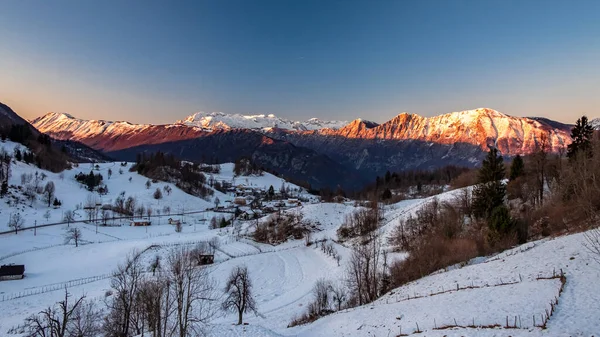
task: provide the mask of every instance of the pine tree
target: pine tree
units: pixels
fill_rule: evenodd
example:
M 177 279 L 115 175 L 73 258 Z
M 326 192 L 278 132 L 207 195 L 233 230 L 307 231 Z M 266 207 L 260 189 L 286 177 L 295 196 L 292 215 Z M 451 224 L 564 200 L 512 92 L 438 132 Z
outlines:
M 578 119 L 574 128 L 572 129 L 571 134 L 573 141 L 572 143 L 568 145 L 567 156 L 572 161 L 580 152 L 585 153 L 586 157 L 591 157 L 591 141 L 594 131 L 593 127 L 589 124 L 587 116 L 583 116 Z
M 521 176 L 524 174 L 524 163 L 522 157 L 518 154 L 513 160 L 513 161 L 510 168 L 510 181 L 512 181 Z
M 389 188 L 386 188 L 383 193 L 382 195 L 382 199 L 385 200 L 387 200 L 392 198 L 392 194 Z
M 271 184 L 268 190 L 268 199 L 271 200 L 273 199 L 275 193 L 274 188 Z
M 473 192 L 473 206 L 474 214 L 480 218 L 490 219 L 494 209 L 503 205 L 506 192 L 505 184 L 501 181 L 505 178 L 505 170 L 502 156 L 499 154 L 497 149 L 492 148 L 483 162 L 478 177 L 478 183 Z

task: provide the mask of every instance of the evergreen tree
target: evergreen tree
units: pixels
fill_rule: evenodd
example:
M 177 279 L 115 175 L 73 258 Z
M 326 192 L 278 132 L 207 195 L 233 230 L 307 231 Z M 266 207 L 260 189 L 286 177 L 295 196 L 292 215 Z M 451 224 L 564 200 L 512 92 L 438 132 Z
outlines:
M 273 199 L 275 193 L 274 188 L 271 184 L 268 190 L 268 199 L 271 200 Z
M 524 163 L 522 158 L 519 154 L 513 160 L 513 161 L 510 168 L 510 178 L 509 176 L 510 181 L 512 181 L 521 176 L 524 174 Z
M 505 178 L 505 170 L 503 160 L 497 149 L 492 148 L 483 162 L 478 175 L 478 183 L 473 192 L 473 206 L 474 214 L 480 218 L 490 219 L 494 209 L 503 205 L 506 192 L 505 184 L 501 181 Z
M 386 188 L 383 193 L 382 196 L 382 200 L 388 200 L 392 198 L 392 194 L 389 188 Z
M 489 221 L 489 227 L 493 230 L 499 233 L 507 233 L 511 231 L 515 226 L 515 221 L 511 218 L 510 213 L 508 209 L 505 205 L 500 205 L 492 210 L 491 215 Z
M 583 116 L 578 119 L 574 128 L 572 129 L 571 134 L 573 141 L 568 147 L 567 156 L 570 160 L 574 159 L 579 152 L 585 153 L 586 157 L 591 157 L 591 141 L 594 131 L 593 127 L 589 124 L 587 116 Z
M 7 181 L 3 181 L 0 188 L 0 196 L 4 197 L 8 192 L 8 185 Z

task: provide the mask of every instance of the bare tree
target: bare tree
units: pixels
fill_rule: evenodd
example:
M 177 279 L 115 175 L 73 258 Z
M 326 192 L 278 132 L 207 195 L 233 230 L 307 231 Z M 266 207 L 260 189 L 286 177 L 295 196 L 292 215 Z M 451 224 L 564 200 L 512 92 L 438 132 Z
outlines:
M 83 304 L 85 296 L 80 297 L 72 304 L 69 303 L 70 294 L 65 288 L 65 298 L 53 307 L 49 307 L 38 314 L 30 316 L 25 320 L 26 337 L 65 337 L 72 336 L 91 337 L 94 335 L 76 334 L 77 330 L 72 321 L 79 309 Z
M 136 208 L 135 213 L 139 218 L 142 218 L 145 212 L 145 207 L 142 205 L 140 205 L 140 206 Z
M 594 259 L 599 263 L 600 263 L 600 228 L 596 228 L 584 234 L 586 242 L 584 242 L 584 245 L 587 250 L 592 254 Z
M 170 285 L 171 296 L 175 303 L 174 312 L 174 319 L 176 323 L 173 330 L 178 337 L 183 337 L 202 334 L 202 325 L 206 324 L 216 313 L 217 306 L 215 304 L 218 299 L 215 289 L 215 284 L 211 277 L 208 267 L 196 266 L 194 261 L 189 251 L 184 248 L 179 248 L 173 250 L 167 258 L 167 265 L 165 269 L 165 277 Z
M 238 325 L 242 324 L 243 320 L 243 314 L 251 312 L 258 313 L 255 300 L 254 300 L 252 292 L 252 283 L 246 266 L 237 266 L 231 272 L 227 281 L 225 289 L 226 298 L 222 304 L 222 308 L 226 311 L 237 311 L 238 315 Z
M 335 310 L 340 311 L 343 307 L 347 299 L 347 298 L 346 294 L 347 290 L 343 285 L 338 283 L 339 284 L 332 284 L 331 289 L 332 296 L 331 296 L 333 301 L 335 304 Z
M 125 262 L 118 266 L 111 279 L 111 286 L 115 291 L 115 295 L 107 304 L 108 310 L 108 314 L 105 318 L 103 329 L 106 335 L 111 336 L 131 336 L 131 329 L 132 315 L 134 308 L 135 298 L 142 280 L 144 271 L 139 259 L 140 252 L 133 250 L 126 258 Z
M 377 299 L 379 293 L 380 277 L 380 265 L 379 261 L 381 252 L 381 242 L 376 230 L 367 236 L 360 238 L 364 241 L 353 249 L 350 260 L 347 267 L 347 273 L 346 278 L 348 287 L 350 291 L 353 300 L 359 305 L 369 303 Z
M 24 194 L 28 201 L 29 199 L 30 203 L 30 206 L 32 206 L 37 197 L 37 189 L 34 185 L 30 184 L 28 184 L 25 188 Z
M 47 220 L 45 221 L 48 222 L 50 217 L 51 217 L 51 213 L 50 210 L 48 210 L 44 213 L 43 217 Z
M 99 201 L 96 196 L 92 193 L 91 193 L 87 195 L 86 200 L 84 206 L 85 211 L 88 216 L 88 221 L 96 220 L 95 219 L 95 218 L 97 210 L 97 205 Z
M 79 241 L 80 241 L 82 237 L 82 233 L 80 229 L 76 227 L 73 227 L 68 229 L 65 235 L 65 244 L 69 244 L 72 240 L 74 242 L 76 247 L 78 247 Z
M 63 221 L 67 223 L 68 227 L 74 220 L 74 215 L 73 211 L 69 210 L 66 210 L 64 214 Z
M 103 314 L 102 310 L 98 308 L 97 303 L 93 301 L 84 301 L 74 307 L 69 321 L 67 326 L 68 336 L 71 337 L 97 337 L 101 332 L 101 326 L 100 322 L 102 322 Z
M 55 194 L 55 185 L 52 181 L 48 181 L 45 186 L 43 191 L 44 195 L 44 198 L 47 203 L 47 206 L 50 207 L 53 200 L 54 200 Z
M 148 218 L 149 219 L 150 219 L 153 213 L 153 209 L 151 207 L 147 207 L 146 210 L 146 214 Z
M 160 255 L 156 255 L 154 259 L 152 261 L 150 265 L 149 269 L 153 274 L 153 276 L 155 276 L 157 271 L 160 271 L 161 269 L 161 259 Z
M 21 215 L 21 214 L 17 212 L 18 213 L 12 213 L 9 218 L 8 227 L 15 230 L 15 234 L 18 234 L 18 230 L 19 230 L 23 227 L 24 223 L 24 219 Z
M 136 207 L 137 199 L 131 196 L 127 198 L 124 205 L 125 209 L 125 210 L 129 215 L 133 216 L 136 209 Z
M 101 213 L 101 218 L 103 226 L 104 225 L 106 225 L 108 220 L 110 219 L 110 214 L 109 210 L 105 209 L 103 209 Z
M 330 292 L 332 287 L 330 281 L 321 278 L 321 279 L 317 280 L 313 289 L 313 293 L 315 300 L 313 310 L 315 311 L 314 314 L 318 316 L 324 315 L 330 311 Z

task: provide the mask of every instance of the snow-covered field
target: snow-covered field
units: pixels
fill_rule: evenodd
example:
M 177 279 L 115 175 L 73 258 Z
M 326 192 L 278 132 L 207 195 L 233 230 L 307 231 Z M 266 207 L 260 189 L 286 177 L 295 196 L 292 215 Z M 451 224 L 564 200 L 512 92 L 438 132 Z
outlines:
M 84 244 L 78 247 L 64 244 L 65 225 L 46 227 L 10 234 L 0 235 L 0 263 L 26 264 L 26 276 L 23 280 L 0 281 L 0 335 L 4 336 L 9 329 L 22 323 L 24 318 L 60 300 L 65 285 L 73 295 L 85 294 L 89 298 L 102 300 L 110 287 L 109 275 L 132 250 L 142 251 L 142 261 L 149 261 L 156 255 L 165 255 L 174 245 L 190 245 L 217 237 L 220 242 L 211 271 L 212 277 L 221 285 L 233 268 L 242 264 L 248 267 L 254 286 L 255 297 L 261 316 L 246 315 L 247 326 L 234 326 L 235 314 L 222 314 L 215 318 L 208 330 L 211 336 L 395 336 L 415 333 L 418 328 L 427 336 L 598 336 L 600 332 L 600 266 L 583 247 L 584 237 L 580 234 L 533 242 L 495 256 L 478 258 L 467 266 L 439 272 L 393 290 L 372 304 L 335 313 L 303 326 L 287 328 L 291 320 L 305 311 L 312 298 L 311 290 L 317 280 L 323 278 L 337 282 L 342 282 L 350 250 L 342 245 L 334 244 L 341 257 L 340 264 L 315 246 L 306 247 L 303 240 L 292 240 L 277 246 L 256 243 L 246 238 L 236 239 L 231 228 L 209 230 L 207 221 L 214 213 L 188 214 L 181 233 L 176 233 L 164 218 L 148 227 L 97 227 L 84 223 L 70 224 L 82 230 Z M 152 192 L 165 183 L 157 183 L 146 189 L 147 179 L 125 169 L 123 174 L 118 174 L 119 163 L 99 164 L 110 193 L 101 199 L 107 204 L 122 191 L 135 196 L 143 203 L 157 208 L 168 204 L 174 211 L 182 208 L 201 211 L 214 206 L 213 202 L 191 196 L 173 187 L 173 192 L 159 201 L 152 198 Z M 357 209 L 353 205 L 316 203 L 308 204 L 288 211 L 302 213 L 303 218 L 319 224 L 320 231 L 313 233 L 313 239 L 336 239 L 336 232 L 346 216 Z M 56 196 L 64 202 L 61 208 L 52 210 L 52 221 L 61 221 L 63 210 L 72 209 L 85 200 L 88 192 L 72 179 L 78 171 L 89 172 L 91 165 L 82 165 L 77 169 L 65 172 L 63 180 L 56 174 L 45 172 L 56 185 Z M 405 201 L 386 207 L 386 220 L 382 230 L 386 235 L 402 218 L 412 214 L 429 199 Z M 248 186 L 279 187 L 284 181 L 270 174 L 256 177 L 235 177 L 236 181 Z M 29 226 L 33 221 L 46 222 L 42 215 L 48 208 L 39 200 L 32 206 L 20 205 Z M 20 184 L 20 173 L 37 171 L 34 167 L 19 163 L 13 166 L 12 184 Z M 535 327 L 550 308 L 550 303 L 557 299 L 558 304 L 545 329 Z M 217 179 L 233 181 L 232 165 L 224 165 Z M 0 226 L 6 223 L 12 208 L 2 202 L 0 206 Z M 461 191 L 454 191 L 437 196 L 441 200 L 447 200 Z M 550 278 L 563 271 L 567 279 L 564 287 L 559 278 Z M 243 225 L 243 233 L 252 229 L 252 220 Z M 233 199 L 231 195 L 217 194 L 221 200 Z M 111 167 L 114 175 L 108 180 L 105 174 Z M 463 326 L 438 330 L 453 325 Z

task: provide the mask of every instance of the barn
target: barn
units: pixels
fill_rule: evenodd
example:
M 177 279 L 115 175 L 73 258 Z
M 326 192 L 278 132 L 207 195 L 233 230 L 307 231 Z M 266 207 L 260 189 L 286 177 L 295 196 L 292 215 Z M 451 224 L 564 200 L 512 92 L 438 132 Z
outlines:
M 13 279 L 20 279 L 24 278 L 25 265 L 3 265 L 1 266 L 0 267 L 0 280 Z

